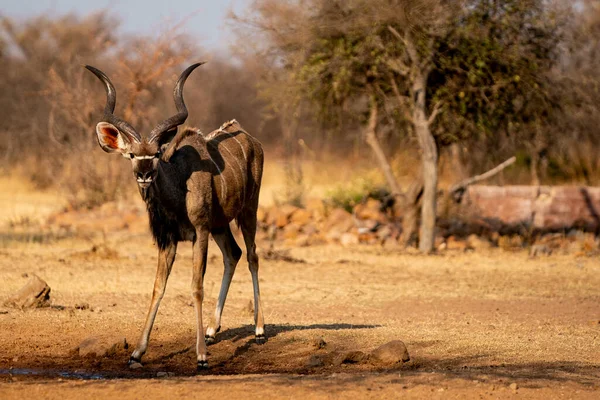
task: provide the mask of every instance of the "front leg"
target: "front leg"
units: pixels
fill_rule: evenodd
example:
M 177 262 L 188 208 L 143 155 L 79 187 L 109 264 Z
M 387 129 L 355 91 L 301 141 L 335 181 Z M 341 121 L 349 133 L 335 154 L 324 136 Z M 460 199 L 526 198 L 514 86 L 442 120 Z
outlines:
M 161 300 L 164 295 L 167 282 L 176 255 L 177 243 L 172 243 L 163 249 L 159 249 L 158 256 L 158 264 L 150 308 L 147 315 L 143 331 L 137 345 L 130 358 L 129 363 L 130 366 L 137 363 L 141 363 L 141 359 L 147 350 L 149 338 Z
M 204 337 L 204 333 L 202 317 L 203 287 L 203 280 L 206 267 L 209 231 L 208 229 L 197 229 L 196 236 L 193 246 L 193 266 L 192 289 L 192 295 L 196 312 L 197 334 L 196 353 L 197 351 L 197 370 L 200 371 L 208 368 L 207 357 L 207 349 Z

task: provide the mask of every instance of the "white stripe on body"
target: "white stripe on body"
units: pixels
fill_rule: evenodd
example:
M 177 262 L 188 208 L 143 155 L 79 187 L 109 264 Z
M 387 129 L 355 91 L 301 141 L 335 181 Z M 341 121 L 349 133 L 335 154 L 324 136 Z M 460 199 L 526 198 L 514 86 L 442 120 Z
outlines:
M 242 190 L 241 193 L 241 199 L 242 209 L 244 206 L 246 195 L 245 191 L 246 187 L 243 177 L 244 177 L 244 170 L 238 159 L 233 154 L 227 147 L 224 143 L 222 146 L 224 150 L 226 150 L 233 159 L 234 159 L 238 166 L 240 171 L 240 177 L 242 178 L 241 183 L 238 178 L 237 174 L 232 170 L 233 173 L 237 183 Z
M 210 155 L 210 152 L 209 155 L 210 159 L 215 166 L 219 172 L 219 175 L 221 179 L 221 184 L 223 196 L 226 197 L 227 191 L 227 187 L 226 182 L 224 179 L 222 170 L 221 170 L 217 164 Z

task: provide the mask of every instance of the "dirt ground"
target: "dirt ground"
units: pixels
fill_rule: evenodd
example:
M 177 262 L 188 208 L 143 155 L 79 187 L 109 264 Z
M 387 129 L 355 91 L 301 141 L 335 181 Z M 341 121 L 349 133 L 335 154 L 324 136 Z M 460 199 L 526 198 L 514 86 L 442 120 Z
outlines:
M 81 358 L 76 349 L 83 340 L 94 335 L 123 336 L 134 346 L 140 333 L 150 299 L 155 270 L 156 252 L 149 234 L 123 230 L 98 235 L 26 240 L 4 223 L 0 233 L 0 303 L 26 283 L 25 274 L 36 273 L 51 286 L 51 307 L 24 311 L 0 307 L 0 399 L 31 397 L 50 399 L 101 398 L 184 398 L 202 395 L 227 395 L 231 398 L 254 396 L 262 398 L 535 398 L 599 398 L 600 389 L 600 260 L 591 257 L 557 256 L 530 258 L 526 251 L 508 252 L 498 249 L 470 253 L 447 251 L 438 255 L 426 256 L 368 246 L 318 246 L 289 249 L 289 256 L 303 262 L 261 259 L 260 279 L 268 342 L 260 346 L 253 342 L 251 278 L 244 259 L 239 265 L 229 294 L 217 343 L 209 347 L 210 371 L 195 376 L 195 326 L 190 292 L 191 272 L 191 244 L 181 244 L 141 370 L 130 370 L 126 365 L 131 348 L 103 358 Z M 406 343 L 412 360 L 402 365 L 384 366 L 371 362 L 315 365 L 309 361 L 316 356 L 326 359 L 355 350 L 367 353 L 383 343 L 399 339 Z M 223 269 L 218 247 L 211 241 L 205 285 L 205 322 L 212 316 Z M 264 256 L 268 243 L 258 243 Z M 327 344 L 320 348 L 314 344 L 321 339 Z M 167 377 L 156 377 L 162 371 Z

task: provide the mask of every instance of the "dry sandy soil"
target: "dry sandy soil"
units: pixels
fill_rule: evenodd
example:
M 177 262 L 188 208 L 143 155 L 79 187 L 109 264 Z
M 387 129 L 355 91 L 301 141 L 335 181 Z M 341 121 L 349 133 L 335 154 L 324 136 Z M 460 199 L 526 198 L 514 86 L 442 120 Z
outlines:
M 83 340 L 94 335 L 125 336 L 130 344 L 136 342 L 149 303 L 155 269 L 155 250 L 149 234 L 124 231 L 43 241 L 26 240 L 6 223 L 0 229 L 0 303 L 27 282 L 24 274 L 36 273 L 50 284 L 52 306 L 28 311 L 0 307 L 0 399 L 35 397 L 51 399 L 108 398 L 182 398 L 223 394 L 233 398 L 358 398 L 598 398 L 600 394 L 600 264 L 599 258 L 566 256 L 529 258 L 526 251 L 447 252 L 430 257 L 366 246 L 350 248 L 327 246 L 290 249 L 288 254 L 302 263 L 273 259 L 261 261 L 261 286 L 268 342 L 260 346 L 253 342 L 251 277 L 244 261 L 239 264 L 229 295 L 217 343 L 209 347 L 209 372 L 195 376 L 195 327 L 189 287 L 191 279 L 191 245 L 180 244 L 177 258 L 141 370 L 129 370 L 126 364 L 131 349 L 103 358 L 81 358 L 76 349 Z M 311 366 L 309 361 L 315 354 L 325 359 L 353 350 L 367 351 L 396 338 L 405 342 L 412 358 L 408 363 L 387 368 L 368 361 L 351 364 Z M 212 315 L 223 269 L 217 246 L 211 242 L 206 280 L 205 321 Z M 321 338 L 327 343 L 322 349 L 313 345 Z M 74 307 L 83 303 L 90 304 L 86 310 Z M 157 378 L 159 372 L 171 373 L 166 378 Z M 259 244 L 264 253 L 267 243 Z

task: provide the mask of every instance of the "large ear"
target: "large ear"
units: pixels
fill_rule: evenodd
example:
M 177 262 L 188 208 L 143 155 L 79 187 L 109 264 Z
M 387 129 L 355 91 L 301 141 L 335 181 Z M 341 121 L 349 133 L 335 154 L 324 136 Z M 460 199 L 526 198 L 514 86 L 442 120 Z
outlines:
M 177 127 L 174 128 L 161 134 L 158 138 L 157 144 L 159 145 L 159 148 L 162 148 L 164 146 L 169 144 L 173 139 L 176 135 L 178 131 Z
M 104 151 L 109 153 L 116 152 L 124 153 L 126 151 L 126 147 L 129 141 L 126 135 L 121 134 L 117 128 L 113 125 L 107 122 L 101 122 L 97 124 L 96 129 L 97 137 L 99 144 Z

